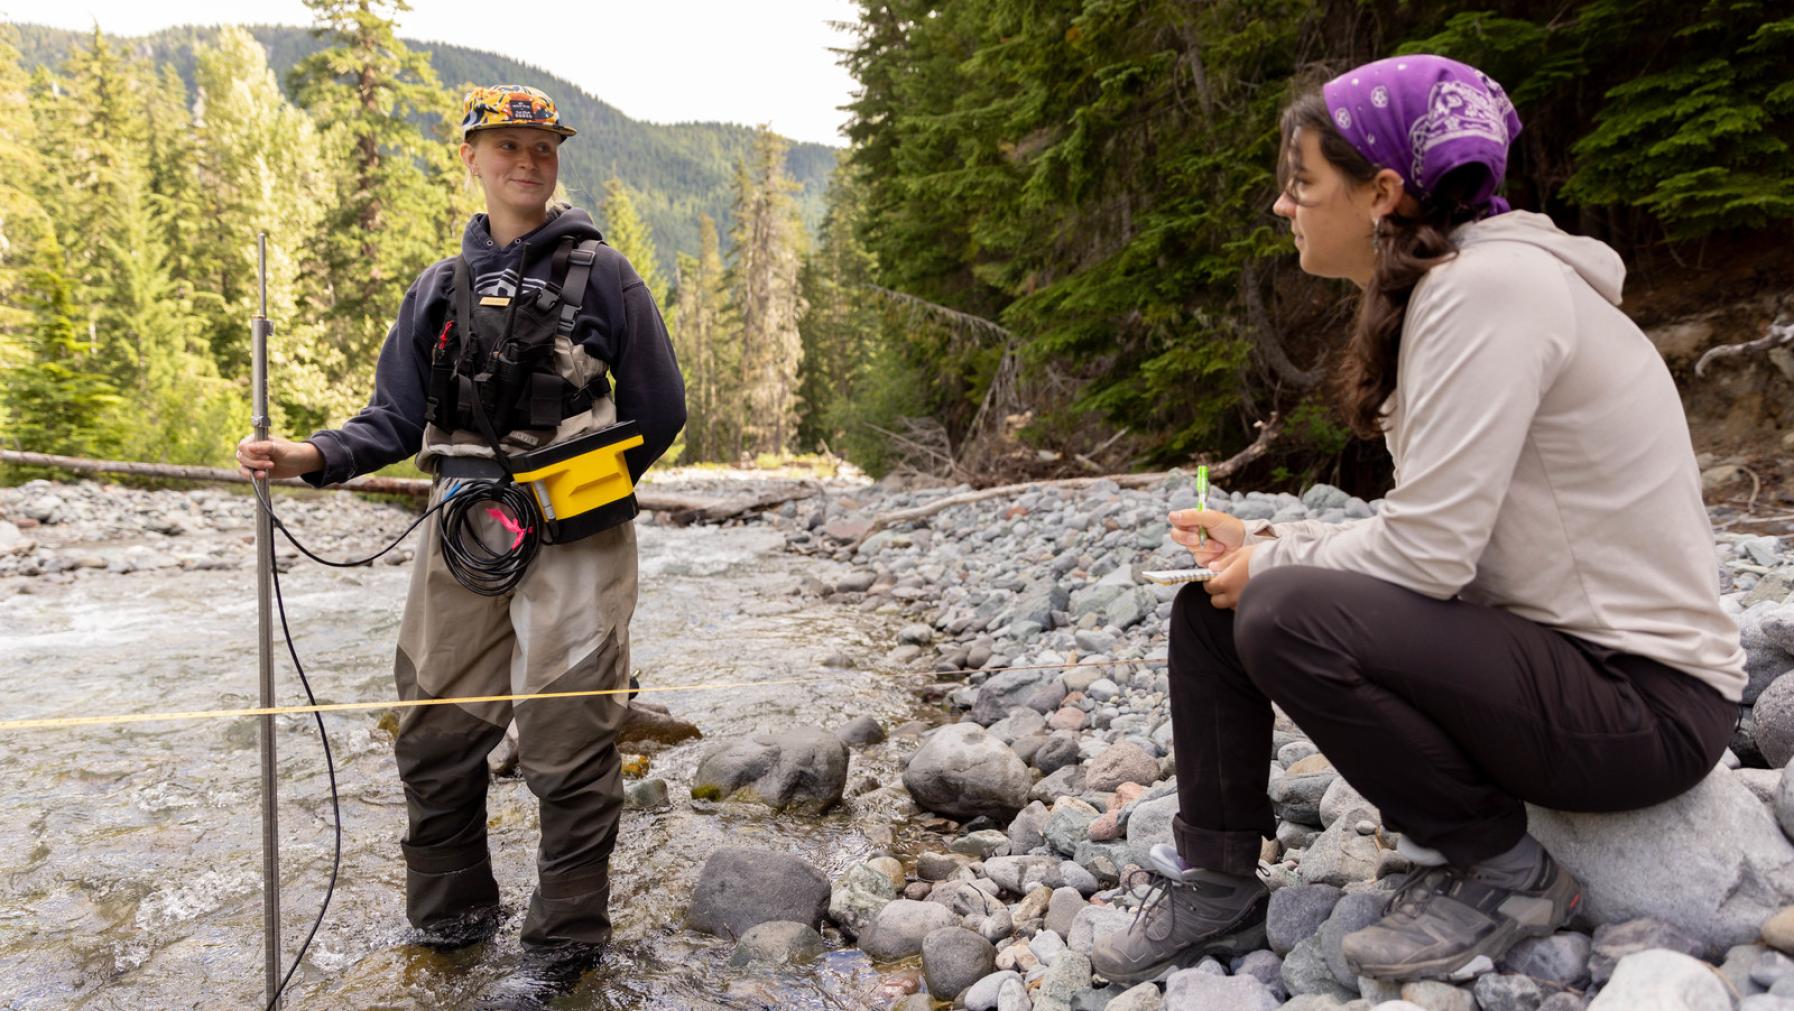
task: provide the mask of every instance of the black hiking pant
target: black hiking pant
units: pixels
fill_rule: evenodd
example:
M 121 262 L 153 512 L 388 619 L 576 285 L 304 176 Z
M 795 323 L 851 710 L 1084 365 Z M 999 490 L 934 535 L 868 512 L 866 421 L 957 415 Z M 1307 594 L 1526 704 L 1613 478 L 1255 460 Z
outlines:
M 1254 873 L 1263 838 L 1274 834 L 1276 823 L 1267 791 L 1275 702 L 1308 735 L 1352 786 L 1381 811 L 1385 825 L 1463 865 L 1502 853 L 1526 832 L 1525 802 L 1568 811 L 1620 811 L 1653 805 L 1685 792 L 1713 769 L 1730 739 L 1740 710 L 1703 681 L 1661 663 L 1597 646 L 1495 608 L 1431 598 L 1366 575 L 1304 566 L 1271 569 L 1248 582 L 1235 611 L 1216 609 L 1199 583 L 1179 592 L 1170 621 L 1170 691 L 1180 812 L 1173 824 L 1179 854 L 1190 864 L 1241 876 Z

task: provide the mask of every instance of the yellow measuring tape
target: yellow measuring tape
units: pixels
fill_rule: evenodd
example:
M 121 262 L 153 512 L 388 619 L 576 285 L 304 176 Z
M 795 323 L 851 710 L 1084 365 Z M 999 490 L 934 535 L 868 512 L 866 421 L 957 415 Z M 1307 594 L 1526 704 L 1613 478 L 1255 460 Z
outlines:
M 812 677 L 740 682 L 715 682 L 690 685 L 459 697 L 207 710 L 179 711 L 10 720 L 0 721 L 0 732 L 153 722 L 228 719 L 250 717 L 412 708 L 441 705 L 528 701 L 546 699 L 595 697 L 616 695 L 708 691 L 797 685 L 830 679 L 821 675 Z M 997 668 L 993 671 L 1067 669 L 1082 667 L 1098 668 L 1136 664 L 1155 664 L 1163 660 L 1127 659 Z M 949 671 L 911 672 L 911 676 L 926 674 L 939 677 L 973 673 L 974 668 Z

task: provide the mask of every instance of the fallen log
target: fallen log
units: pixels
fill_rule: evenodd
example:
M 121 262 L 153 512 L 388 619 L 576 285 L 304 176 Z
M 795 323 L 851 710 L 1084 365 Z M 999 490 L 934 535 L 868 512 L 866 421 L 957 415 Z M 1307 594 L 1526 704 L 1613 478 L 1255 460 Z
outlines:
M 875 533 L 894 525 L 925 519 L 949 508 L 1050 487 L 1070 489 L 1084 488 L 1103 481 L 1111 481 L 1124 488 L 1139 488 L 1159 483 L 1169 477 L 1169 471 L 1151 472 L 1037 481 L 1006 485 L 948 496 L 923 505 L 877 515 L 867 529 L 849 546 L 855 550 Z M 1282 430 L 1282 420 L 1274 413 L 1261 427 L 1260 433 L 1252 444 L 1222 463 L 1210 466 L 1211 480 L 1225 481 L 1249 464 L 1263 456 Z
M 820 485 L 806 481 L 796 487 L 766 492 L 758 495 L 721 498 L 682 496 L 638 490 L 637 503 L 641 510 L 666 513 L 674 524 L 717 523 L 820 494 Z M 233 469 L 197 466 L 99 460 L 0 449 L 0 463 L 37 466 L 77 472 L 116 474 L 174 480 L 217 483 L 248 484 L 252 481 Z M 322 490 L 387 494 L 427 498 L 432 483 L 429 479 L 363 476 Z M 295 477 L 270 481 L 271 485 L 316 490 Z
M 252 480 L 233 469 L 186 465 L 159 464 L 127 461 L 97 460 L 0 449 L 0 463 L 46 467 L 77 472 L 104 473 L 200 482 L 250 484 Z M 430 480 L 371 476 L 362 476 L 325 490 L 402 495 L 422 498 L 430 494 Z M 296 477 L 269 481 L 271 485 L 300 488 L 312 488 Z

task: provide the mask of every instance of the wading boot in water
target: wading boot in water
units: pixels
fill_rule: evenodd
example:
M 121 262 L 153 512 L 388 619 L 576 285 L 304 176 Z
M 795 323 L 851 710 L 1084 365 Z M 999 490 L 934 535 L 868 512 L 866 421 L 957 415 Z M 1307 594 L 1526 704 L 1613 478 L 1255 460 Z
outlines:
M 426 948 L 441 953 L 451 952 L 486 941 L 496 934 L 504 918 L 504 911 L 499 905 L 481 905 L 456 915 L 440 918 L 413 929 L 406 937 L 404 943 Z
M 1416 868 L 1392 897 L 1384 918 L 1343 938 L 1343 956 L 1358 975 L 1393 981 L 1428 979 L 1464 980 L 1489 970 L 1520 939 L 1550 935 L 1569 920 L 1581 902 L 1580 886 L 1532 837 L 1526 836 L 1510 851 L 1467 867 L 1437 866 Z
M 1162 843 L 1151 850 L 1153 885 L 1127 930 L 1104 938 L 1091 952 L 1092 969 L 1110 981 L 1127 986 L 1163 979 L 1175 970 L 1188 967 L 1208 955 L 1232 956 L 1263 946 L 1269 891 L 1256 877 L 1239 877 L 1187 866 L 1172 847 Z
M 484 993 L 475 1007 L 479 1011 L 547 1011 L 552 1001 L 573 991 L 586 973 L 598 966 L 606 949 L 605 945 L 573 942 L 547 945 L 525 945 L 523 957 L 515 970 Z

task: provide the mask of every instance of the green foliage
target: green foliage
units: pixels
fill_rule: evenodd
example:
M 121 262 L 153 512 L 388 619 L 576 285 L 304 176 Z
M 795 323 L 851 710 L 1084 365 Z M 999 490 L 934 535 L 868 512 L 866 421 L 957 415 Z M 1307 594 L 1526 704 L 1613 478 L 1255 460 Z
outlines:
M 652 124 L 633 120 L 572 84 L 533 66 L 492 53 L 451 45 L 405 40 L 410 48 L 427 51 L 437 77 L 458 99 L 464 84 L 531 83 L 554 97 L 564 120 L 580 132 L 562 151 L 561 177 L 570 201 L 593 210 L 602 202 L 604 181 L 615 175 L 635 191 L 637 210 L 651 230 L 662 277 L 673 275 L 675 254 L 699 249 L 698 217 L 706 213 L 728 230 L 734 165 L 752 148 L 754 130 L 743 125 L 713 123 Z M 807 228 L 820 223 L 828 177 L 835 165 L 835 149 L 814 143 L 795 143 L 787 153 L 786 173 L 804 187 L 797 199 Z M 181 27 L 132 40 L 132 46 L 192 85 L 195 75 L 195 50 L 212 42 L 220 29 Z M 290 69 L 326 44 L 304 28 L 258 26 L 248 29 L 267 50 L 266 61 L 283 81 Z M 60 65 L 80 33 L 26 24 L 19 27 L 25 66 Z M 438 120 L 420 115 L 413 124 L 427 131 L 438 127 Z
M 668 290 L 658 270 L 658 259 L 651 234 L 637 212 L 630 188 L 619 178 L 614 177 L 605 183 L 602 211 L 605 241 L 623 255 L 634 266 L 658 304 L 663 304 Z
M 1348 67 L 1397 52 L 1438 52 L 1476 65 L 1503 82 L 1527 126 L 1510 155 L 1508 194 L 1517 206 L 1547 211 L 1634 254 L 1643 243 L 1781 226 L 1794 214 L 1794 18 L 1775 0 L 1620 0 L 1409 3 L 1404 0 L 860 0 L 859 39 L 844 61 L 859 81 L 846 160 L 866 189 L 851 212 L 876 284 L 1004 325 L 1026 366 L 1024 403 L 1035 418 L 1027 442 L 1090 446 L 1126 427 L 1151 463 L 1233 453 L 1256 435 L 1249 420 L 1294 412 L 1283 441 L 1322 462 L 1346 447 L 1324 409 L 1321 368 L 1350 323 L 1341 288 L 1300 275 L 1283 225 L 1271 216 L 1279 112 L 1299 92 Z M 992 350 L 917 328 L 863 322 L 861 360 L 898 361 L 928 377 L 927 409 L 961 445 L 1001 371 L 990 367 Z M 822 321 L 852 301 L 815 280 L 812 314 Z
M 842 447 L 844 434 L 855 426 L 854 413 L 866 407 L 860 401 L 863 367 L 884 320 L 875 301 L 865 292 L 876 272 L 876 261 L 854 230 L 864 199 L 864 184 L 845 168 L 837 170 L 829 189 L 829 202 L 815 254 L 806 259 L 799 279 L 806 308 L 798 323 L 803 347 L 797 444 L 813 449 Z
M 427 136 L 414 125 L 416 120 L 440 123 L 454 113 L 455 97 L 439 84 L 426 54 L 412 51 L 396 37 L 386 11 L 397 14 L 410 8 L 401 0 L 306 0 L 318 21 L 317 33 L 333 44 L 296 63 L 290 76 L 297 103 L 311 115 L 324 139 L 334 191 L 307 251 L 307 274 L 317 281 L 311 296 L 322 311 L 329 336 L 349 362 L 368 362 L 376 356 L 388 330 L 386 318 L 400 302 L 408 285 L 424 267 L 455 249 L 459 235 L 442 180 L 463 175 L 446 135 Z
M 803 349 L 798 322 L 805 308 L 798 278 L 806 240 L 792 195 L 800 187 L 784 173 L 787 142 L 764 126 L 757 129 L 754 147 L 737 167 L 733 208 L 732 244 L 726 281 L 739 348 L 739 381 L 735 398 L 718 406 L 736 411 L 743 452 L 783 454 L 797 439 L 797 385 Z

